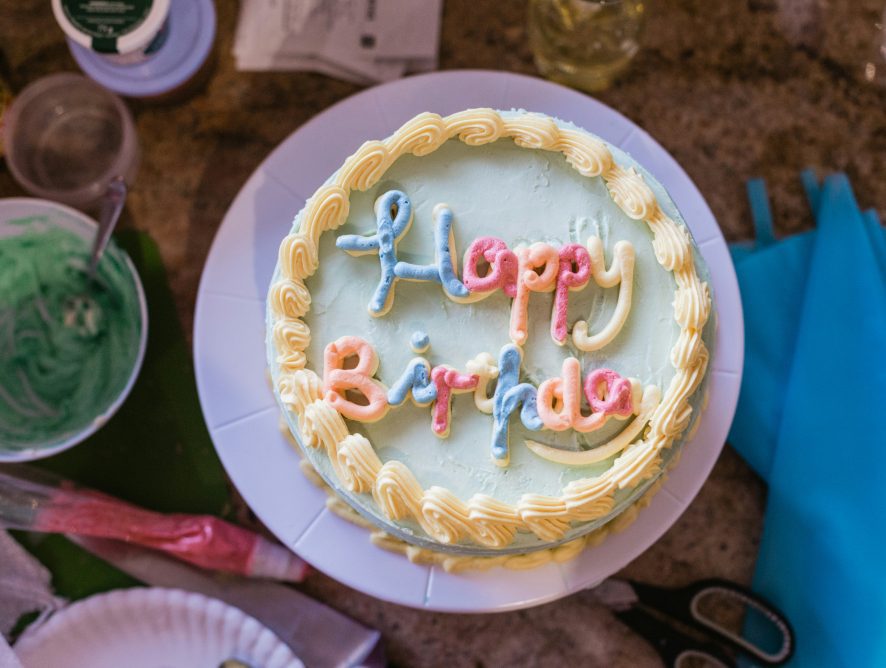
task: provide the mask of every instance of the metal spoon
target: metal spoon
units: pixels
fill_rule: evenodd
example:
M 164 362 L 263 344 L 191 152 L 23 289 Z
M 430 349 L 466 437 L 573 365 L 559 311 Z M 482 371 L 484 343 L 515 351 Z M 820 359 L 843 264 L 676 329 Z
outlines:
M 109 184 L 102 201 L 97 231 L 91 253 L 88 271 L 89 280 L 94 280 L 98 264 L 104 252 L 112 232 L 124 207 L 127 193 L 127 186 L 122 177 L 116 176 Z

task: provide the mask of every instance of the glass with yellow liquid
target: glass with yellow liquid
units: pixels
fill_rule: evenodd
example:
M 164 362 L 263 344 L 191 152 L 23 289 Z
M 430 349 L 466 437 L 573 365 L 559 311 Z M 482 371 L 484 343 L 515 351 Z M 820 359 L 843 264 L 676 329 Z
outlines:
M 529 0 L 528 36 L 537 67 L 544 76 L 570 86 L 593 92 L 608 88 L 616 78 L 624 72 L 639 49 L 639 42 L 643 24 L 644 0 Z

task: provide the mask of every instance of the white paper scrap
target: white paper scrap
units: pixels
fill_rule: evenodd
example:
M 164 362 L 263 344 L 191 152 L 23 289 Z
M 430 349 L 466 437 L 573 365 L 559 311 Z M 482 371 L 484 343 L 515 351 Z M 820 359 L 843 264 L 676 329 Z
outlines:
M 380 82 L 395 79 L 409 72 L 433 70 L 437 65 L 442 0 L 243 0 L 233 50 L 238 70 L 269 70 L 314 71 L 358 83 Z

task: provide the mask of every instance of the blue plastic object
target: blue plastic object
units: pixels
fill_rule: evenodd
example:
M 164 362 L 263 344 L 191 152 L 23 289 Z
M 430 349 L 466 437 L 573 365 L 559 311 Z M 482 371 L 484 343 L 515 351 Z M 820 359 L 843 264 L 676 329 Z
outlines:
M 769 496 L 754 588 L 784 610 L 797 632 L 797 650 L 792 666 L 886 666 L 886 578 L 883 567 L 886 539 L 886 439 L 881 404 L 886 396 L 886 235 L 874 212 L 860 212 L 845 174 L 831 176 L 820 186 L 807 172 L 803 181 L 817 220 L 817 230 L 776 242 L 757 250 L 741 249 L 736 256 L 736 270 L 741 288 L 746 327 L 745 370 L 737 414 L 729 441 L 769 483 Z M 756 629 L 750 624 L 745 633 L 755 635 Z

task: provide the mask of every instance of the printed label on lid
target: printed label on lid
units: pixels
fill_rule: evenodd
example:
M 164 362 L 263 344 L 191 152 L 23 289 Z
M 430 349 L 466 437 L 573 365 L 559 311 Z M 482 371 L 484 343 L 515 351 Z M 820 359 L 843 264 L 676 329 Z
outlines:
M 79 30 L 93 38 L 93 48 L 98 51 L 109 52 L 116 52 L 116 39 L 132 32 L 143 23 L 151 11 L 153 0 L 62 0 L 61 4 L 66 18 Z

